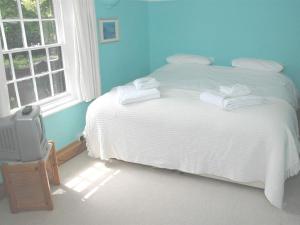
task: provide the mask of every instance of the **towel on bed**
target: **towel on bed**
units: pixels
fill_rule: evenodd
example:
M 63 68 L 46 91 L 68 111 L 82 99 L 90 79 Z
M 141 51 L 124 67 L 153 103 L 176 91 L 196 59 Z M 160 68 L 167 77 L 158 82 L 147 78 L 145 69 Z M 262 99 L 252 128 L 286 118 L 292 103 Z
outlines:
M 138 88 L 138 90 L 147 89 L 157 88 L 161 85 L 160 84 L 155 78 L 149 77 L 145 77 L 137 79 L 133 82 L 133 83 L 137 90 Z
M 208 90 L 203 92 L 200 94 L 200 100 L 203 102 L 215 105 L 225 110 L 229 111 L 241 108 L 247 107 L 264 104 L 267 102 L 266 98 L 259 96 L 252 95 L 248 95 L 236 97 L 227 97 L 226 94 L 216 91 L 212 90 Z
M 225 98 L 223 102 L 223 109 L 230 111 L 233 110 L 241 108 L 253 106 L 258 105 L 266 104 L 267 102 L 267 101 L 264 97 L 251 95 L 247 95 L 249 96 L 244 96 L 232 98 Z
M 160 92 L 159 90 L 155 88 L 143 90 L 138 90 L 132 85 L 129 85 L 125 86 L 121 86 L 117 87 L 117 92 L 119 103 L 125 105 L 123 104 L 128 104 L 137 102 L 146 101 L 147 100 L 160 98 Z

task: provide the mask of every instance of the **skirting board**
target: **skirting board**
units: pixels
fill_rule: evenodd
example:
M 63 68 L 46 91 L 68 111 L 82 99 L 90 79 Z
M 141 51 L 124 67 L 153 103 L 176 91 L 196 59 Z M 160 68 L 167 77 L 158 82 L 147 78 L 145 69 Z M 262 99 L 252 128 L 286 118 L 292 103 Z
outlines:
M 77 155 L 85 151 L 86 149 L 86 143 L 83 139 L 82 141 L 76 141 L 67 146 L 56 153 L 57 157 L 58 165 L 61 165 Z

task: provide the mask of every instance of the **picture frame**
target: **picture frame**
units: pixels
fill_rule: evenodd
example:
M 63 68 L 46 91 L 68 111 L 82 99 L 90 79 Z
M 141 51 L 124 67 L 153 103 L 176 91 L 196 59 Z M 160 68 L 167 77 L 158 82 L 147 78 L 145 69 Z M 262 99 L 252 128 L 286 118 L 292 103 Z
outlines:
M 106 43 L 117 42 L 120 40 L 119 27 L 119 19 L 117 18 L 101 18 L 100 20 L 99 18 L 99 23 L 100 39 L 100 43 Z

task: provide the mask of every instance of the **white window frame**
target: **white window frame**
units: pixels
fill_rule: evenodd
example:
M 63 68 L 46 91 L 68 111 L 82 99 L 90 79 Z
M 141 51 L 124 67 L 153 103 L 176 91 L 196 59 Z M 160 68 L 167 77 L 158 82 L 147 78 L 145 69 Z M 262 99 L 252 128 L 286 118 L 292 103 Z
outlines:
M 12 54 L 18 52 L 28 52 L 29 56 L 31 70 L 32 74 L 17 81 L 32 79 L 34 83 L 34 88 L 35 96 L 37 101 L 30 104 L 34 105 L 40 105 L 43 116 L 47 116 L 77 104 L 81 102 L 78 95 L 77 85 L 74 85 L 74 81 L 71 76 L 69 63 L 67 59 L 69 54 L 73 54 L 66 47 L 64 28 L 66 25 L 63 19 L 61 0 L 52 0 L 53 4 L 54 18 L 46 19 L 41 19 L 41 14 L 39 3 L 37 6 L 38 18 L 32 19 L 24 19 L 23 17 L 21 5 L 21 0 L 17 1 L 20 19 L 4 19 L 2 23 L 0 23 L 1 27 L 4 46 L 1 55 L 5 54 L 9 55 L 11 64 L 11 70 L 13 78 L 10 82 L 5 79 L 5 85 L 12 83 L 14 83 L 17 97 L 18 104 L 20 107 L 20 99 L 18 91 L 15 73 L 13 66 Z M 60 71 L 64 71 L 64 74 L 66 86 L 66 92 L 40 100 L 37 99 L 36 81 L 35 79 L 42 76 L 48 75 L 50 79 L 51 93 L 54 93 L 52 82 L 52 74 Z M 21 22 L 21 27 L 23 44 L 23 48 L 14 49 L 8 50 L 6 40 L 3 24 L 3 22 Z M 39 46 L 28 47 L 27 43 L 24 23 L 29 21 L 35 21 L 39 22 L 41 34 L 41 45 Z M 45 49 L 47 58 L 48 67 L 48 71 L 44 73 L 36 75 L 34 73 L 32 58 L 32 50 Z M 42 21 L 54 21 L 56 26 L 57 43 L 49 45 L 45 45 L 44 41 L 43 32 Z M 54 47 L 61 47 L 61 51 L 63 60 L 63 68 L 53 71 L 51 69 L 49 54 L 49 49 Z M 17 108 L 10 110 L 12 114 L 20 108 Z M 37 0 L 37 4 L 41 1 Z

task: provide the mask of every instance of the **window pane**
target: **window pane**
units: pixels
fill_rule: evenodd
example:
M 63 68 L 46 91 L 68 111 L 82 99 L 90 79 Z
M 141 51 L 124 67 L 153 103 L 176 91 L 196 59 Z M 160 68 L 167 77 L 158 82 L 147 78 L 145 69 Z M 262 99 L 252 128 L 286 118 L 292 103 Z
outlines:
M 30 68 L 28 52 L 22 52 L 18 53 L 15 53 L 11 56 L 13 56 L 13 63 L 15 71 L 16 79 L 17 79 L 32 75 L 31 74 L 31 72 Z
M 37 7 L 36 0 L 21 0 L 22 11 L 23 13 L 23 18 L 35 18 L 39 17 L 37 15 Z
M 61 51 L 61 47 L 56 47 L 52 48 L 49 48 L 49 55 L 51 67 L 52 72 L 54 70 L 62 69 L 63 67 L 62 55 Z
M 35 99 L 34 88 L 32 79 L 28 79 L 28 80 L 21 81 L 17 83 L 19 94 L 20 99 L 22 107 L 24 105 L 26 105 L 36 101 Z
M 19 18 L 18 10 L 17 5 L 17 0 L 0 0 L 0 5 L 1 15 L 3 19 L 10 19 Z
M 41 49 L 39 50 L 34 50 L 32 51 L 32 55 L 34 70 L 35 74 L 40 74 L 46 72 L 48 72 L 48 67 L 47 60 L 46 51 L 45 49 Z
M 62 70 L 61 72 L 55 73 L 53 75 L 53 84 L 54 94 L 57 94 L 62 93 L 66 91 L 66 87 L 64 73 Z
M 45 44 L 52 44 L 57 43 L 56 29 L 55 25 L 55 21 L 44 21 L 42 22 L 43 26 L 44 38 Z
M 45 75 L 47 76 L 38 77 L 37 76 L 36 81 L 37 87 L 39 101 L 40 100 L 51 96 L 51 92 L 50 83 L 49 75 Z
M 41 0 L 40 2 L 42 3 L 40 3 L 41 17 L 44 18 L 54 18 L 54 12 L 53 7 L 52 0 Z
M 3 24 L 6 37 L 7 45 L 8 49 L 19 48 L 23 47 L 22 36 L 21 27 L 20 22 L 4 22 Z
M 40 31 L 39 22 L 26 22 L 24 23 L 25 27 L 27 41 L 27 45 L 30 46 L 34 46 L 41 45 L 41 38 Z
M 5 67 L 6 79 L 8 81 L 12 80 L 12 76 L 11 65 L 9 57 L 9 55 L 5 54 L 4 57 L 4 63 Z
M 10 108 L 13 109 L 13 108 L 17 108 L 18 106 L 17 100 L 16 93 L 15 89 L 14 84 L 8 84 L 9 99 L 10 103 Z

